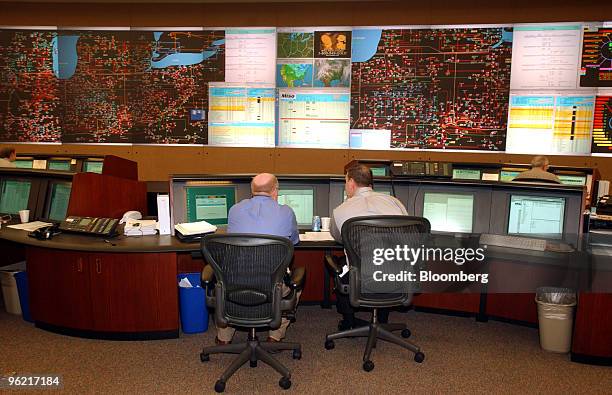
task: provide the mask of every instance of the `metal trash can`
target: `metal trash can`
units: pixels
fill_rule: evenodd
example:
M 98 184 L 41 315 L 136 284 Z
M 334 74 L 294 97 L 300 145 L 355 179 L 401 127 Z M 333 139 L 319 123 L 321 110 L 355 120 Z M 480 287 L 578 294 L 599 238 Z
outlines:
M 567 288 L 545 287 L 537 288 L 536 300 L 538 307 L 538 317 L 540 342 L 541 348 L 547 351 L 558 353 L 568 353 L 571 348 L 574 309 L 576 305 L 576 293 L 571 289 Z

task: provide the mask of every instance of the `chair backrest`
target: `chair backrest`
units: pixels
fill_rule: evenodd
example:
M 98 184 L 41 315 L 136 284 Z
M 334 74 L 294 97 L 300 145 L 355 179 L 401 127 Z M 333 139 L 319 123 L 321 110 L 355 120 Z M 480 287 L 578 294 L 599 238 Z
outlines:
M 374 307 L 387 307 L 410 304 L 414 291 L 418 288 L 418 269 L 421 263 L 414 257 L 412 248 L 415 252 L 426 244 L 432 227 L 426 218 L 409 216 L 386 216 L 371 216 L 355 217 L 348 220 L 343 224 L 341 233 L 350 268 L 349 273 L 349 296 L 351 304 L 355 306 Z M 408 281 L 409 273 L 415 273 L 417 277 L 414 281 Z M 394 277 L 382 277 L 386 274 Z
M 280 303 L 282 298 L 282 284 L 284 276 L 293 256 L 293 245 L 287 238 L 257 234 L 214 234 L 205 236 L 201 243 L 202 254 L 206 262 L 212 266 L 217 280 L 215 291 L 217 309 L 215 313 L 216 317 L 221 323 L 251 327 L 260 327 L 264 326 L 279 327 L 281 319 Z

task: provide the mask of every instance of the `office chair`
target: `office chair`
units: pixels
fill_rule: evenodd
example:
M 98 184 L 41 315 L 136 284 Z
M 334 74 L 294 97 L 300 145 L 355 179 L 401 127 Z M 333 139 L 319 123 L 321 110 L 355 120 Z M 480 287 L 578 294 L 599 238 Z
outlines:
M 373 309 L 371 322 L 367 325 L 326 335 L 325 347 L 328 351 L 334 348 L 334 340 L 347 337 L 368 337 L 363 359 L 363 369 L 368 372 L 374 369 L 374 364 L 370 359 L 372 351 L 376 344 L 378 338 L 398 345 L 415 353 L 414 360 L 419 363 L 423 362 L 425 356 L 418 346 L 391 333 L 400 329 L 403 338 L 409 338 L 411 333 L 405 324 L 382 324 L 377 321 L 377 309 L 398 306 L 410 306 L 416 284 L 408 282 L 386 283 L 377 283 L 372 276 L 375 270 L 384 270 L 386 274 L 394 266 L 377 265 L 373 264 L 374 250 L 382 248 L 393 248 L 406 245 L 410 248 L 420 248 L 425 242 L 431 228 L 429 221 L 423 217 L 399 216 L 366 216 L 349 219 L 342 225 L 341 234 L 349 266 L 349 284 L 341 284 L 339 276 L 342 270 L 335 257 L 327 256 L 325 260 L 335 274 L 337 292 L 348 294 L 351 305 L 355 307 L 364 307 Z M 395 270 L 417 271 L 418 265 L 398 265 Z M 395 261 L 387 265 L 397 265 Z
M 301 285 L 304 275 L 304 268 L 294 270 L 291 280 L 287 281 L 290 291 L 287 296 L 282 297 L 282 287 L 287 270 L 293 256 L 293 245 L 287 238 L 254 234 L 212 234 L 205 237 L 201 242 L 201 248 L 204 259 L 211 266 L 206 266 L 202 273 L 202 285 L 206 287 L 206 300 L 208 306 L 215 308 L 215 318 L 218 326 L 223 327 L 229 325 L 249 328 L 248 340 L 244 343 L 230 344 L 205 347 L 200 355 L 202 363 L 208 361 L 210 354 L 224 353 L 239 354 L 215 384 L 215 391 L 223 393 L 227 381 L 242 365 L 249 361 L 251 367 L 256 367 L 258 359 L 264 362 L 283 375 L 278 383 L 284 390 L 291 386 L 291 372 L 268 352 L 270 351 L 293 350 L 293 359 L 301 359 L 301 347 L 300 343 L 270 342 L 260 342 L 256 335 L 256 328 L 269 327 L 276 330 L 280 325 L 283 311 L 291 318 L 297 303 L 297 290 Z M 211 282 L 214 273 L 216 283 L 213 288 Z

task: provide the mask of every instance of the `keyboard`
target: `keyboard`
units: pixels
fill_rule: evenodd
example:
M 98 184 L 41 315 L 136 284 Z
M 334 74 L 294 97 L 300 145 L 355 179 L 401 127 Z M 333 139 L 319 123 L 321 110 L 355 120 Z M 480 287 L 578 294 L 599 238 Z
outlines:
M 480 237 L 480 245 L 490 245 L 502 247 L 521 249 L 540 251 L 545 251 L 547 244 L 546 240 L 531 238 L 517 236 L 513 236 L 489 234 L 482 234 Z

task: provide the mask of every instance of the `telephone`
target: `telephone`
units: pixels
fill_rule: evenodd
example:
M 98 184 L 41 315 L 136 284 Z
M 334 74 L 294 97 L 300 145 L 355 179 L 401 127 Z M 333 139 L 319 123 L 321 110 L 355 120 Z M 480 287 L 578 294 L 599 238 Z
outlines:
M 119 222 L 119 224 L 125 223 L 130 219 L 138 220 L 142 219 L 142 214 L 138 211 L 130 210 L 132 211 L 127 211 Z
M 58 229 L 59 225 L 60 224 L 54 224 L 54 225 L 41 228 L 37 229 L 32 232 L 30 232 L 27 236 L 35 238 L 39 240 L 47 240 L 51 239 L 56 235 L 61 233 L 62 232 Z
M 70 232 L 81 233 L 100 236 L 110 237 L 115 235 L 119 220 L 114 218 L 87 217 L 73 216 L 69 216 L 59 225 L 59 229 L 63 231 Z

